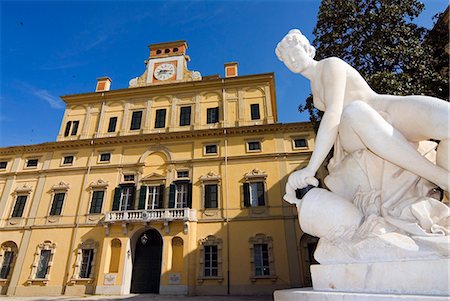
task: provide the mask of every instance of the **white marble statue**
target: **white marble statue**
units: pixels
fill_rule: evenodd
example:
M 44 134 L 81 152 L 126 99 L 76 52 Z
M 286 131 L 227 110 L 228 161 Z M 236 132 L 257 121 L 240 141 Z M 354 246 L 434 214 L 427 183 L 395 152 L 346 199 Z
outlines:
M 316 138 L 315 149 L 307 166 L 291 174 L 286 185 L 285 200 L 298 206 L 300 224 L 303 231 L 321 238 L 314 257 L 321 263 L 335 263 L 366 262 L 374 260 L 432 259 L 449 257 L 450 209 L 434 195 L 438 186 L 447 194 L 449 190 L 450 172 L 449 152 L 450 134 L 449 124 L 450 106 L 448 102 L 428 96 L 398 96 L 378 94 L 372 90 L 364 79 L 355 69 L 339 58 L 333 57 L 318 61 L 314 60 L 315 49 L 298 29 L 292 29 L 276 47 L 276 55 L 291 71 L 302 75 L 310 80 L 314 106 L 324 112 Z M 334 154 L 328 166 L 329 175 L 324 180 L 329 190 L 314 187 L 300 200 L 296 198 L 295 190 L 311 185 L 317 186 L 316 172 L 334 145 Z

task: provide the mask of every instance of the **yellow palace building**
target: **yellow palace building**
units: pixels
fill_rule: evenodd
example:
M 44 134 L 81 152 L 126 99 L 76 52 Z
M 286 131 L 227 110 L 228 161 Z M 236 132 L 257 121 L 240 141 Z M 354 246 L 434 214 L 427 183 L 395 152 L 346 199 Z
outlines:
M 32 295 L 61 295 L 150 293 L 203 295 L 208 294 L 270 294 L 276 289 L 310 285 L 308 269 L 315 240 L 302 233 L 299 227 L 295 208 L 282 200 L 287 175 L 307 163 L 312 151 L 314 134 L 310 123 L 277 124 L 274 73 L 238 76 L 238 63 L 225 63 L 225 76 L 204 76 L 187 68 L 186 41 L 152 44 L 143 75 L 131 80 L 129 88 L 110 90 L 111 81 L 108 77 L 98 78 L 95 92 L 62 96 L 66 106 L 57 141 L 41 144 L 0 148 L 0 286 L 2 294 L 21 296 Z

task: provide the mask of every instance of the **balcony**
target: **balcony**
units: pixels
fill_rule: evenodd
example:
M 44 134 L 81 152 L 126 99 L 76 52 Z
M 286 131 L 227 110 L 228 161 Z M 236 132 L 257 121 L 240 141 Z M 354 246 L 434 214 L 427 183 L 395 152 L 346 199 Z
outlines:
M 123 226 L 135 222 L 140 223 L 140 222 L 144 223 L 154 221 L 163 221 L 166 228 L 166 232 L 170 231 L 168 227 L 169 222 L 176 221 L 180 221 L 184 222 L 185 232 L 187 232 L 188 222 L 197 221 L 196 213 L 196 209 L 184 208 L 168 208 L 166 209 L 140 210 L 112 211 L 106 213 L 104 222 L 106 226 L 108 226 L 113 223 L 122 223 Z

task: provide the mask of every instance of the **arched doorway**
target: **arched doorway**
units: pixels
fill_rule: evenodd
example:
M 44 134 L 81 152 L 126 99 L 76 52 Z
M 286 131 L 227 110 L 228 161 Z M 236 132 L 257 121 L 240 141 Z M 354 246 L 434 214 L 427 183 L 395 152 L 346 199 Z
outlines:
M 150 229 L 140 235 L 137 240 L 134 253 L 133 267 L 130 293 L 159 293 L 161 271 L 162 249 L 162 238 L 158 231 L 154 229 Z

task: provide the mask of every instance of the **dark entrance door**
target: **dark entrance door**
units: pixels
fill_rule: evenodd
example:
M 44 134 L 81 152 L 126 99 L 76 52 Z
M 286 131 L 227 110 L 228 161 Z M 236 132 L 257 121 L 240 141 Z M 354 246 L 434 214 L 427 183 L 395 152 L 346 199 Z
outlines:
M 132 275 L 131 288 L 131 293 L 159 293 L 162 253 L 162 239 L 160 235 L 156 230 L 152 229 L 147 231 L 139 236 L 136 244 Z

